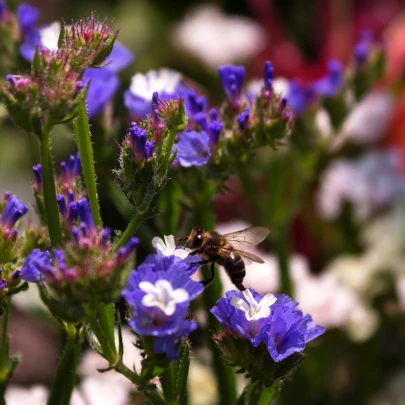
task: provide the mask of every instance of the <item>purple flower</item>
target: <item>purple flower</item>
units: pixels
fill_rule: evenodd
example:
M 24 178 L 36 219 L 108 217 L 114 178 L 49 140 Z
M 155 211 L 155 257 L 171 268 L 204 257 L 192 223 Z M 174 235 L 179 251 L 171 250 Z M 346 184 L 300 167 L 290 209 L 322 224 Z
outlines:
M 73 183 L 76 179 L 77 177 L 81 175 L 81 165 L 80 154 L 78 153 L 77 152 L 76 156 L 71 155 L 67 163 L 65 162 L 61 162 L 60 166 L 61 170 L 61 180 L 65 183 Z
M 151 101 L 154 93 L 158 92 L 160 101 L 168 101 L 180 97 L 184 99 L 189 94 L 189 90 L 182 80 L 180 73 L 167 69 L 161 69 L 157 71 L 151 70 L 145 74 L 137 73 L 132 78 L 130 88 L 124 94 L 124 103 L 132 115 L 138 119 L 143 119 L 152 112 L 152 106 Z M 194 103 L 198 104 L 197 99 Z
M 57 201 L 59 208 L 59 209 L 61 215 L 69 226 L 73 225 L 74 221 L 78 218 L 78 214 L 77 205 L 74 201 L 69 202 L 72 198 L 73 193 L 70 189 L 70 191 L 68 199 L 68 204 L 66 203 L 66 199 L 64 195 L 58 195 L 57 197 Z
M 264 85 L 266 90 L 271 90 L 274 77 L 274 69 L 272 64 L 270 61 L 266 61 L 264 67 Z
M 222 85 L 229 102 L 234 108 L 239 107 L 240 103 L 240 98 L 242 90 L 243 83 L 245 75 L 245 68 L 242 66 L 229 65 L 219 66 L 219 74 Z
M 328 74 L 322 78 L 313 83 L 312 87 L 317 95 L 324 97 L 329 97 L 333 96 L 337 94 L 341 88 L 343 83 L 343 76 L 342 65 L 338 61 L 334 60 L 330 60 L 328 67 Z
M 224 126 L 222 122 L 217 121 L 217 113 L 216 109 L 210 109 L 210 118 L 211 122 L 208 123 L 205 113 L 201 112 L 197 113 L 194 117 L 195 120 L 204 132 L 208 133 L 209 137 L 209 143 L 212 148 L 218 144 L 220 134 Z
M 289 86 L 287 98 L 289 103 L 295 114 L 299 115 L 303 113 L 316 99 L 316 95 L 314 89 L 310 87 L 305 87 L 297 81 L 292 81 Z
M 34 174 L 35 182 L 35 186 L 38 188 L 42 188 L 42 169 L 41 164 L 36 164 L 38 165 L 34 165 L 32 168 Z
M 41 274 L 44 271 L 42 270 L 52 268 L 52 257 L 50 253 L 46 251 L 42 252 L 38 249 L 34 249 L 28 256 L 25 261 L 21 269 L 21 278 L 26 281 L 31 282 L 37 282 L 41 280 Z
M 370 33 L 368 32 L 363 32 L 358 43 L 355 45 L 354 50 L 354 55 L 356 63 L 357 68 L 362 68 L 366 62 L 369 55 L 371 51 L 372 43 L 372 37 Z
M 134 157 L 137 162 L 142 162 L 143 160 L 151 158 L 155 147 L 155 141 L 147 141 L 147 131 L 140 127 L 135 123 L 131 123 L 131 127 L 128 132 L 127 138 L 130 145 L 133 151 Z
M 85 237 L 90 236 L 96 233 L 96 229 L 93 218 L 91 212 L 89 204 L 86 198 L 77 201 L 76 205 L 78 213 L 82 222 L 81 224 L 81 228 L 82 232 Z
M 23 3 L 18 6 L 17 13 L 17 17 L 21 28 L 24 34 L 25 33 L 26 33 L 33 28 L 37 21 L 39 16 L 39 12 L 38 9 L 27 4 Z
M 209 146 L 210 139 L 206 132 L 199 133 L 194 131 L 186 131 L 179 134 L 179 142 L 173 147 L 177 149 L 177 154 L 176 159 L 182 167 L 200 166 L 205 165 L 209 160 L 211 156 L 211 152 Z
M 276 295 L 268 294 L 263 297 L 252 289 L 248 289 L 242 292 L 238 291 L 228 291 L 225 298 L 221 298 L 211 310 L 214 315 L 223 325 L 228 330 L 245 338 L 255 347 L 262 343 L 266 345 L 268 351 L 273 360 L 278 362 L 294 353 L 303 351 L 306 343 L 324 333 L 324 328 L 314 323 L 310 315 L 303 316 L 302 312 L 296 309 L 298 303 L 292 301 L 287 295 Z
M 87 107 L 89 118 L 93 118 L 99 115 L 103 110 L 108 101 L 109 101 L 116 91 L 119 85 L 119 81 L 118 77 L 114 71 L 107 69 L 108 65 L 103 68 L 90 68 L 86 70 L 83 76 L 83 83 L 90 82 L 86 100 Z
M 278 298 L 272 308 L 271 321 L 265 327 L 263 333 L 263 338 L 270 354 L 274 361 L 278 362 L 284 359 L 294 353 L 303 351 L 307 342 L 311 341 L 325 332 L 323 327 L 315 324 L 309 314 L 305 316 L 301 311 L 295 309 L 298 303 L 294 302 L 287 296 L 277 296 Z
M 0 224 L 4 226 L 5 228 L 10 229 L 14 227 L 17 221 L 23 217 L 29 210 L 27 206 L 14 195 L 9 198 L 7 194 L 6 202 L 7 201 L 4 207 L 0 217 Z
M 165 353 L 170 359 L 174 360 L 178 359 L 175 347 L 176 341 L 186 336 L 197 327 L 195 322 L 186 321 L 184 318 L 187 314 L 190 302 L 202 292 L 203 288 L 201 284 L 192 280 L 181 268 L 174 266 L 164 271 L 152 271 L 146 266 L 140 266 L 136 271 L 132 271 L 127 284 L 122 294 L 126 300 L 133 308 L 133 313 L 129 323 L 130 327 L 139 335 L 152 336 L 156 337 L 154 344 L 154 350 L 158 353 Z
M 242 113 L 237 116 L 238 126 L 240 131 L 243 132 L 248 126 L 250 116 L 250 112 L 249 108 L 246 108 Z
M 206 111 L 207 107 L 207 98 L 204 96 L 198 96 L 195 90 L 189 90 L 186 94 L 184 98 L 184 99 L 186 110 L 189 120 L 194 118 L 193 117 L 198 113 L 202 113 Z

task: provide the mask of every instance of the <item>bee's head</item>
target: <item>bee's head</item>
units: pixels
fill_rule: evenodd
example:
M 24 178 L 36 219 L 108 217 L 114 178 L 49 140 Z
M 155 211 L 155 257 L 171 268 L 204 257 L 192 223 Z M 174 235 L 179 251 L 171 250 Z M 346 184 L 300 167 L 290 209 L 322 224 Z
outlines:
M 192 249 L 198 249 L 201 245 L 203 241 L 203 229 L 198 227 L 194 227 L 191 232 L 187 240 L 185 247 Z

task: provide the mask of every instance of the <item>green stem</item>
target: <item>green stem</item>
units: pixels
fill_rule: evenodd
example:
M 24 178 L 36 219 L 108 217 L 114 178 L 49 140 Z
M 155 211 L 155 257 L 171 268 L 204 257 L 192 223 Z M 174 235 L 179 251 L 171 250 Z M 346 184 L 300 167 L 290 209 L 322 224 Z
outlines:
M 94 166 L 94 160 L 90 129 L 85 102 L 82 102 L 79 110 L 79 114 L 74 123 L 74 129 L 82 166 L 84 180 L 91 210 L 95 225 L 98 227 L 102 225 L 100 211 L 97 193 L 96 176 Z
M 98 318 L 100 325 L 102 331 L 107 345 L 109 346 L 109 350 L 111 354 L 111 356 L 115 359 L 117 356 L 114 333 L 114 306 L 111 302 L 111 304 L 105 305 L 98 311 Z
M 110 367 L 114 367 L 117 362 L 117 354 L 115 344 L 113 349 L 110 341 L 106 337 L 105 333 L 98 319 L 94 319 L 90 324 L 91 329 L 94 333 L 96 337 L 98 342 L 100 345 L 104 356 L 108 362 Z M 99 315 L 100 313 L 102 311 L 99 311 Z
M 287 295 L 292 296 L 293 292 L 293 288 L 290 275 L 289 262 L 290 248 L 289 233 L 289 229 L 288 225 L 283 225 L 285 226 L 281 226 L 279 230 L 274 232 L 273 242 L 278 262 L 279 270 L 280 274 L 281 292 Z
M 218 273 L 209 286 L 205 290 L 203 294 L 203 302 L 205 311 L 207 315 L 207 322 L 206 333 L 208 341 L 213 357 L 213 366 L 216 377 L 217 384 L 220 400 L 219 405 L 231 405 L 235 403 L 237 398 L 236 391 L 236 381 L 234 372 L 232 368 L 227 366 L 224 362 L 219 349 L 210 335 L 214 330 L 218 329 L 218 323 L 214 317 L 210 312 L 211 309 L 221 297 L 222 287 L 220 279 Z M 195 223 L 201 224 L 204 229 L 214 230 L 213 206 L 211 202 L 207 202 L 200 206 L 195 208 Z
M 176 366 L 176 362 L 172 361 L 169 366 L 167 370 L 163 373 L 160 379 L 161 384 L 164 395 L 166 402 L 170 405 L 175 405 L 176 403 Z
M 81 338 L 82 334 L 80 330 L 76 328 L 74 324 L 69 324 L 66 326 L 67 340 L 63 353 L 53 384 L 48 400 L 47 405 L 69 405 L 72 392 L 76 383 L 77 375 L 77 368 L 79 363 L 81 351 Z
M 143 216 L 145 212 L 135 211 L 127 227 L 121 237 L 115 245 L 114 248 L 115 253 L 120 247 L 121 247 L 126 244 L 129 240 L 135 233 L 138 226 L 141 221 Z M 149 203 L 148 206 L 149 208 Z
M 57 204 L 54 174 L 50 149 L 51 148 L 50 141 L 50 130 L 45 130 L 40 140 L 42 174 L 43 182 L 43 190 L 45 210 L 48 229 L 52 246 L 55 247 L 59 246 L 62 242 L 62 235 L 59 217 L 59 212 Z
M 9 317 L 10 303 L 9 298 L 5 298 L 3 305 L 3 309 L 2 322 L 1 326 L 2 328 L 1 332 L 0 351 L 0 405 L 5 405 L 5 393 L 8 381 L 10 376 L 9 373 L 9 345 L 7 332 L 8 328 L 8 321 Z

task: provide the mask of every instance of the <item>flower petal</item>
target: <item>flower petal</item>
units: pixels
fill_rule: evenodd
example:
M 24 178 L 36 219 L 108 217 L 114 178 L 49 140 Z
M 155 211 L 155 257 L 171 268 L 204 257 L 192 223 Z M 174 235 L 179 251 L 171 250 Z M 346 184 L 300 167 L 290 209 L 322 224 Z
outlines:
M 179 288 L 175 290 L 174 290 L 172 294 L 172 296 L 173 300 L 177 303 L 181 303 L 186 301 L 189 299 L 189 295 L 187 291 L 185 289 Z
M 233 297 L 230 302 L 232 306 L 239 310 L 246 312 L 248 312 L 250 307 L 249 306 L 243 299 L 237 297 Z
M 143 291 L 149 294 L 153 294 L 156 295 L 158 292 L 156 286 L 151 283 L 147 281 L 141 281 L 139 284 L 139 288 Z
M 261 307 L 269 307 L 274 304 L 277 300 L 277 297 L 270 293 L 268 293 L 260 300 L 259 305 Z

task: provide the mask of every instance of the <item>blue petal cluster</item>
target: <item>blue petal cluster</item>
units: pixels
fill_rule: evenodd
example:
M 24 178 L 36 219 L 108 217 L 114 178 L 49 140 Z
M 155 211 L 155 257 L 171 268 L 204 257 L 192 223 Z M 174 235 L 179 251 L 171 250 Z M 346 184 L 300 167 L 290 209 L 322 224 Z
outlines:
M 14 227 L 19 219 L 20 219 L 28 212 L 29 208 L 20 200 L 14 195 L 10 196 L 10 193 L 5 193 L 5 198 L 6 202 L 0 217 L 0 223 L 3 228 L 10 229 Z
M 218 114 L 216 109 L 212 108 L 209 113 L 210 121 L 208 124 L 205 112 L 199 112 L 195 114 L 194 119 L 201 129 L 209 135 L 209 143 L 210 147 L 214 147 L 218 144 L 220 135 L 224 126 L 222 122 L 218 121 Z
M 163 257 L 159 255 L 151 255 L 136 271 L 132 271 L 127 284 L 122 294 L 126 301 L 132 306 L 133 310 L 129 325 L 137 334 L 147 336 L 154 336 L 154 352 L 163 353 L 173 360 L 178 359 L 176 347 L 176 341 L 184 337 L 197 328 L 197 323 L 185 319 L 190 303 L 202 292 L 203 288 L 201 284 L 190 279 L 185 269 L 191 263 L 184 263 L 182 259 L 171 257 Z
M 245 75 L 245 69 L 243 66 L 227 65 L 219 67 L 219 74 L 222 85 L 229 102 L 234 108 L 239 107 L 240 103 L 240 99 Z
M 195 131 L 186 131 L 178 134 L 179 140 L 173 149 L 177 148 L 176 160 L 182 167 L 201 166 L 207 164 L 211 156 L 210 145 L 210 139 L 206 132 L 199 133 Z
M 316 100 L 321 97 L 331 97 L 337 94 L 343 86 L 343 72 L 341 64 L 335 60 L 331 60 L 328 65 L 328 74 L 314 82 L 308 86 L 304 86 L 297 81 L 293 81 L 290 83 L 289 90 L 287 97 L 289 103 L 296 114 L 300 115 Z
M 249 303 L 244 294 L 239 291 L 228 291 L 225 298 L 221 298 L 211 310 L 214 315 L 224 326 L 227 329 L 233 333 L 243 336 L 255 347 L 262 343 L 266 345 L 269 353 L 273 360 L 277 362 L 281 361 L 295 352 L 300 352 L 304 350 L 307 343 L 325 332 L 324 328 L 314 323 L 310 315 L 304 316 L 302 312 L 297 309 L 298 303 L 293 301 L 287 295 L 274 295 L 278 299 L 272 306 L 268 316 L 248 321 L 246 313 L 232 305 L 233 300 L 238 299 L 243 299 L 248 307 Z M 252 289 L 249 289 L 253 297 L 258 303 L 264 298 Z
M 90 118 L 94 118 L 100 114 L 117 89 L 119 84 L 117 73 L 131 64 L 134 58 L 132 53 L 122 44 L 116 40 L 111 53 L 105 62 L 108 62 L 101 68 L 94 69 L 92 68 L 86 70 L 82 79 L 83 84 L 90 83 L 87 95 L 87 102 L 88 114 Z M 37 47 L 42 48 L 48 47 L 52 50 L 57 48 L 57 41 L 61 25 L 56 22 L 36 28 L 33 27 L 36 21 L 33 17 L 33 13 L 35 9 L 31 8 L 30 14 L 27 9 L 23 15 L 24 22 L 30 22 L 31 26 L 25 30 L 24 40 L 19 49 L 23 58 L 30 62 L 32 61 Z
M 134 122 L 132 122 L 131 127 L 128 132 L 127 138 L 130 145 L 133 151 L 134 157 L 137 162 L 142 162 L 143 160 L 151 158 L 155 147 L 155 141 L 147 141 L 147 131 L 140 127 Z

